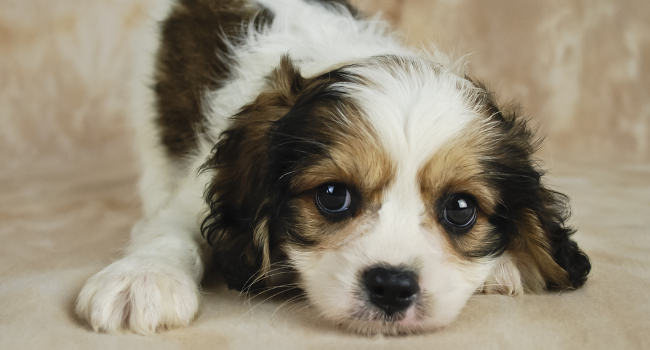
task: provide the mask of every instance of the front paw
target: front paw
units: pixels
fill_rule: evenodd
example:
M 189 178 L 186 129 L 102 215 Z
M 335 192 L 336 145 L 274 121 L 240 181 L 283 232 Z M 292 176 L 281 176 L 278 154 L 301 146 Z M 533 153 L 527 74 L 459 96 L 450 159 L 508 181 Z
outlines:
M 198 309 L 199 297 L 198 287 L 192 278 L 181 270 L 150 259 L 127 257 L 108 266 L 90 278 L 80 292 L 76 304 L 76 313 L 90 324 L 95 331 L 113 332 L 122 329 L 127 329 L 140 334 L 149 334 L 158 330 L 188 325 L 194 317 Z

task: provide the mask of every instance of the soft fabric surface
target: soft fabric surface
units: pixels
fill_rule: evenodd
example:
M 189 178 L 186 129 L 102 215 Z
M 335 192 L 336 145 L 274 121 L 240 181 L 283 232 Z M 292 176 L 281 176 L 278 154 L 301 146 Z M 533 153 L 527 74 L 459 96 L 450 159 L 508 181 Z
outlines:
M 84 280 L 118 256 L 140 211 L 135 185 L 138 172 L 131 149 L 131 133 L 125 119 L 129 65 L 147 9 L 154 1 L 111 0 L 1 1 L 0 19 L 0 227 L 0 349 L 45 348 L 49 349 L 152 348 L 265 348 L 336 349 L 417 348 L 650 348 L 650 271 L 650 149 L 649 8 L 643 1 L 615 2 L 545 2 L 532 9 L 503 0 L 484 5 L 462 1 L 357 1 L 370 11 L 381 7 L 392 21 L 404 29 L 410 42 L 419 43 L 431 36 L 463 51 L 474 50 L 471 69 L 497 86 L 501 96 L 518 98 L 549 137 L 541 155 L 550 171 L 548 182 L 571 197 L 574 213 L 571 223 L 579 228 L 575 238 L 592 260 L 593 270 L 585 286 L 577 291 L 515 297 L 477 295 L 472 298 L 455 324 L 433 333 L 404 337 L 364 337 L 346 333 L 319 320 L 305 304 L 264 301 L 267 294 L 249 301 L 214 280 L 206 283 L 200 314 L 191 326 L 146 337 L 130 334 L 107 335 L 94 333 L 72 314 L 73 301 Z

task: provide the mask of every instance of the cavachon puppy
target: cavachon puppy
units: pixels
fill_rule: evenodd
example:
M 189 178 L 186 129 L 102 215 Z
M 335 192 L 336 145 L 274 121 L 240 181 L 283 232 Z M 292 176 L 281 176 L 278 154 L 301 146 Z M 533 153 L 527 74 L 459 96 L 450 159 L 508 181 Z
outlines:
M 137 72 L 133 116 L 142 170 L 140 188 L 145 215 L 133 228 L 131 241 L 123 257 L 89 278 L 76 300 L 76 313 L 98 331 L 130 330 L 141 334 L 190 324 L 199 307 L 199 287 L 207 262 L 213 262 L 230 288 L 241 290 L 263 290 L 277 284 L 298 285 L 310 306 L 325 319 L 362 334 L 402 334 L 436 329 L 453 321 L 474 292 L 509 294 L 578 288 L 585 282 L 591 263 L 570 237 L 574 230 L 564 224 L 568 216 L 567 197 L 545 187 L 532 155 L 538 143 L 523 119 L 497 106 L 492 95 L 442 55 L 406 48 L 379 20 L 365 18 L 344 0 L 178 0 L 165 3 L 134 66 Z

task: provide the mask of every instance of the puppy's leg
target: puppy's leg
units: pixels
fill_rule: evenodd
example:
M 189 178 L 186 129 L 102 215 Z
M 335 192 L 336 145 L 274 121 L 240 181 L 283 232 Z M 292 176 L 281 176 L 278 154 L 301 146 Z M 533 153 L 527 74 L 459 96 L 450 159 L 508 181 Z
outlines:
M 97 331 L 115 331 L 119 329 L 126 329 L 143 334 L 154 332 L 159 329 L 189 325 L 197 312 L 199 301 L 199 284 L 203 274 L 206 248 L 200 233 L 199 226 L 200 214 L 205 206 L 202 197 L 202 183 L 199 178 L 192 176 L 184 181 L 168 203 L 149 218 L 144 219 L 133 227 L 132 241 L 124 257 L 108 266 L 90 278 L 82 289 L 77 299 L 76 311 L 79 316 L 87 321 Z
M 490 275 L 486 280 L 480 290 L 482 292 L 488 294 L 518 295 L 523 294 L 524 289 L 520 272 L 516 264 L 515 259 L 507 252 L 497 259 Z

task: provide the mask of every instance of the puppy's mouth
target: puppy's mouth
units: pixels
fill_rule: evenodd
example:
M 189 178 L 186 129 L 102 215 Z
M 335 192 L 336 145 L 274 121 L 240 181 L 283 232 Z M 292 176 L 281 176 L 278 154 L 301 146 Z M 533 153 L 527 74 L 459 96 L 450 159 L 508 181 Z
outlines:
M 390 323 L 411 324 L 418 323 L 423 317 L 422 312 L 416 304 L 403 311 L 388 313 L 384 311 L 378 310 L 374 307 L 365 307 L 357 310 L 352 313 L 350 318 L 353 320 L 361 321 Z

